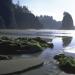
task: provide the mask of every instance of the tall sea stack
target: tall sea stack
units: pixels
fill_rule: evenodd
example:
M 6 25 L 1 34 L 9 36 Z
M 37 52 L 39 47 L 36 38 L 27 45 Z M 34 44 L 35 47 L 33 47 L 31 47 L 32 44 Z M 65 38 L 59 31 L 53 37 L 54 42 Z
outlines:
M 64 12 L 64 16 L 62 22 L 62 28 L 61 29 L 69 30 L 74 29 L 74 26 L 72 17 L 68 12 Z

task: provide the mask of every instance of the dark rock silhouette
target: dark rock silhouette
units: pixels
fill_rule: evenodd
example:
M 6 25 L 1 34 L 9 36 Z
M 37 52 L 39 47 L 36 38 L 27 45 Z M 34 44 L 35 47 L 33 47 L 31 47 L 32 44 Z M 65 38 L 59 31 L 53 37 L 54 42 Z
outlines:
M 43 26 L 42 28 L 45 29 L 60 29 L 62 24 L 61 21 L 58 21 L 54 20 L 52 16 L 47 16 L 46 15 L 42 16 L 38 17 L 38 18 L 40 22 Z
M 12 6 L 12 0 L 0 0 L 0 15 L 3 19 L 6 26 L 4 27 L 9 28 L 15 28 L 16 26 L 14 25 L 16 25 L 14 16 Z M 1 25 L 0 24 L 0 26 L 1 26 Z
M 14 7 L 13 6 L 15 15 L 16 22 L 18 26 L 18 29 L 29 29 L 27 28 L 31 29 L 29 28 L 34 29 L 41 29 L 42 27 L 42 26 L 37 17 L 36 17 L 30 12 L 26 6 L 20 7 L 22 6 L 17 5 L 13 5 Z
M 0 26 L 1 30 L 3 28 L 10 29 L 8 28 L 13 29 L 30 29 L 28 28 L 35 29 L 41 29 L 42 28 L 42 24 L 39 22 L 38 18 L 33 15 L 28 9 L 26 6 L 22 6 L 24 7 L 17 5 L 19 4 L 14 4 L 13 5 L 12 0 L 1 0 L 0 3 Z
M 4 20 L 0 15 L 0 28 L 5 28 L 5 24 Z
M 62 25 L 61 29 L 74 29 L 74 26 L 72 17 L 68 12 L 64 12 L 64 16 L 62 21 Z
M 9 29 L 9 28 L 12 29 L 74 29 L 73 22 L 73 20 L 70 14 L 66 12 L 64 12 L 64 15 L 62 23 L 61 21 L 58 21 L 54 20 L 52 16 L 45 16 L 47 15 L 43 16 L 37 17 L 39 16 L 36 17 L 33 13 L 32 14 L 30 10 L 29 12 L 29 9 L 25 6 L 23 6 L 23 7 L 18 4 L 14 4 L 13 5 L 12 0 L 0 0 L 0 29 L 4 28 Z

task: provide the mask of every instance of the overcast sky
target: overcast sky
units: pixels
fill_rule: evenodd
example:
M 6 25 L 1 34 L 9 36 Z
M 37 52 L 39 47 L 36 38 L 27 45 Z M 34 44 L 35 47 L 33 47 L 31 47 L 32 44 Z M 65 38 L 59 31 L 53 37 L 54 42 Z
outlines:
M 58 21 L 61 21 L 63 18 L 63 12 L 65 11 L 70 13 L 74 21 L 74 26 L 75 24 L 75 0 L 19 0 L 20 1 L 20 5 L 23 5 L 21 6 L 26 5 L 29 9 L 34 15 L 39 15 L 37 16 L 42 15 L 46 15 L 53 16 L 54 19 Z M 14 0 L 12 1 L 15 3 L 17 3 L 18 0 Z

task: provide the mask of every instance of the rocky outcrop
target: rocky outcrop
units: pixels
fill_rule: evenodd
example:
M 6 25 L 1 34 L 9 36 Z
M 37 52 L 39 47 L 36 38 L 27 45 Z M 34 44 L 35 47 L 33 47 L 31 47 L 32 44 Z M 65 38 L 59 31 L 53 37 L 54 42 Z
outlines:
M 68 12 L 64 12 L 64 16 L 62 21 L 62 25 L 61 29 L 74 29 L 74 26 L 72 17 Z
M 64 54 L 58 54 L 60 55 L 55 55 L 54 57 L 55 61 L 56 59 L 58 63 L 58 67 L 63 71 L 69 74 L 75 74 L 75 58 L 71 57 L 72 56 L 67 56 Z
M 39 37 L 35 38 L 21 38 L 13 39 L 13 40 L 6 37 L 2 37 L 1 39 L 0 37 L 0 54 L 29 54 L 39 52 L 43 50 L 43 48 L 50 48 L 48 47 L 53 48 L 53 44 L 49 44 L 40 38 Z
M 15 28 L 16 27 L 16 23 L 15 23 L 15 17 L 14 17 L 13 9 L 12 9 L 12 0 L 0 0 L 0 16 L 1 16 L 2 20 L 1 22 L 2 24 L 0 24 L 0 28 L 4 28 L 4 27 L 1 27 L 1 26 L 4 26 L 2 24 L 4 24 L 5 25 L 5 28 Z M 3 22 L 5 22 L 3 23 Z

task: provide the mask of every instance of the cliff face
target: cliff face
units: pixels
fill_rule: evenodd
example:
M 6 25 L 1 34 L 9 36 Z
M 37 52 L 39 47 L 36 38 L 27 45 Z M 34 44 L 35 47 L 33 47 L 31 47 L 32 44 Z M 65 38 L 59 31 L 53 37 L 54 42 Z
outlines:
M 4 20 L 0 15 L 0 28 L 5 28 L 5 24 Z
M 12 3 L 12 0 L 0 0 L 0 29 L 4 28 L 9 29 L 74 29 L 73 20 L 70 14 L 66 12 L 65 11 L 64 16 L 62 21 L 63 22 L 54 20 L 52 16 L 42 16 L 38 17 L 37 15 L 37 17 L 32 13 L 30 12 L 26 6 L 22 6 L 24 7 L 18 5 L 17 3 L 16 5 Z
M 31 13 L 28 9 L 28 8 L 24 6 L 24 7 L 19 6 L 15 5 L 14 8 L 15 17 L 16 21 L 17 24 L 19 29 L 31 29 L 29 28 L 34 29 L 41 29 L 42 28 L 42 24 L 39 22 L 38 18 L 34 16 L 35 15 Z
M 61 29 L 74 29 L 74 26 L 72 17 L 69 13 L 65 12 L 64 11 L 64 16 L 62 21 L 62 25 Z
M 1 20 L 0 21 L 2 22 L 0 25 L 3 29 L 5 27 L 8 28 L 15 28 L 15 23 L 16 25 L 14 18 L 15 20 L 12 7 L 12 0 L 0 0 L 0 12 Z M 3 24 L 3 21 L 5 23 Z M 5 25 L 6 26 L 2 26 L 4 25 Z
M 17 5 L 13 4 L 12 5 L 12 0 L 0 0 L 0 28 L 13 29 L 30 29 L 28 28 L 37 29 L 41 29 L 42 25 L 41 24 L 37 18 L 38 17 L 36 17 L 30 12 L 26 6 L 23 7 L 16 4 Z

